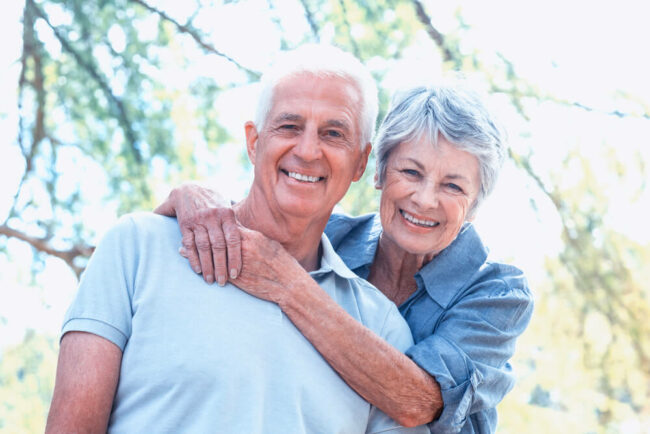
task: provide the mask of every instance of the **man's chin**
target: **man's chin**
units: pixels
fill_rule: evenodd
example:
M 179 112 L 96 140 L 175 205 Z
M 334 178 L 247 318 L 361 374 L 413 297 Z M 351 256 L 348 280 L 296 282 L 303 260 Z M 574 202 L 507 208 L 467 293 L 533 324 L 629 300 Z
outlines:
M 325 216 L 328 218 L 332 211 L 333 207 L 323 202 L 321 197 L 321 200 L 307 200 L 303 199 L 299 200 L 284 200 L 280 201 L 281 212 L 285 215 L 300 219 L 311 218 L 317 218 Z

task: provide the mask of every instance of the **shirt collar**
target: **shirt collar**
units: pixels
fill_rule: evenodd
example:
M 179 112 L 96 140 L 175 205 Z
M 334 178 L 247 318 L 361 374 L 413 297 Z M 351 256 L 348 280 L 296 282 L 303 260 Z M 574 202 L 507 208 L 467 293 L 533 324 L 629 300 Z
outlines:
M 310 273 L 313 277 L 331 272 L 332 272 L 344 278 L 348 279 L 357 278 L 358 276 L 352 272 L 339 256 L 334 250 L 327 236 L 324 233 L 321 238 L 321 249 L 320 268 Z
M 361 231 L 353 236 L 348 235 L 347 239 L 342 242 L 338 249 L 341 258 L 350 269 L 359 272 L 361 277 L 368 278 L 362 274 L 367 272 L 375 257 L 380 237 L 383 230 L 381 225 L 381 221 L 377 213 L 368 224 L 364 224 Z
M 455 297 L 459 290 L 465 287 L 485 262 L 488 255 L 488 250 L 483 244 L 472 223 L 465 223 L 454 241 L 437 255 L 416 274 L 419 286 L 423 285 L 430 297 L 445 309 Z

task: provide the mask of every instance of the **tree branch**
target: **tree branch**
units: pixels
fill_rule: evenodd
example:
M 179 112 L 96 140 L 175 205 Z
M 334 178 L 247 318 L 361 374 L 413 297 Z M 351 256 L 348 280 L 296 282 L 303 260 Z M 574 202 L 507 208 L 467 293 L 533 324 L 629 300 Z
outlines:
M 75 60 L 91 77 L 99 86 L 117 112 L 116 114 L 120 125 L 125 133 L 126 140 L 130 147 L 135 159 L 138 164 L 142 164 L 142 157 L 137 145 L 137 136 L 131 125 L 131 122 L 127 114 L 122 100 L 113 94 L 111 89 L 106 80 L 89 61 L 86 61 L 83 57 L 70 43 L 63 35 L 56 26 L 52 25 L 44 11 L 40 10 L 32 0 L 27 0 L 32 6 L 40 18 L 44 20 L 51 29 L 64 50 L 71 54 Z
M 505 89 L 491 81 L 490 84 L 492 92 L 501 93 L 508 95 L 518 112 L 524 119 L 529 120 L 528 116 L 525 112 L 521 98 L 528 97 L 540 101 L 545 101 L 554 103 L 562 106 L 579 108 L 584 111 L 603 114 L 607 116 L 613 116 L 621 118 L 634 117 L 646 119 L 650 119 L 650 113 L 645 112 L 641 114 L 626 113 L 619 110 L 613 110 L 609 111 L 601 110 L 586 105 L 577 101 L 573 101 L 556 97 L 551 95 L 544 95 L 534 91 L 534 86 L 529 83 L 524 79 L 517 75 L 514 64 L 502 54 L 497 52 L 496 54 L 506 67 L 506 76 L 512 85 L 511 89 Z
M 0 234 L 8 238 L 15 238 L 28 243 L 36 250 L 61 259 L 66 262 L 75 273 L 79 277 L 84 268 L 74 264 L 74 260 L 78 257 L 90 257 L 94 250 L 94 246 L 89 246 L 82 244 L 75 244 L 70 249 L 64 250 L 56 249 L 50 245 L 47 239 L 34 237 L 12 228 L 5 224 L 0 225 Z
M 255 79 L 260 79 L 261 74 L 258 72 L 245 67 L 231 57 L 218 50 L 210 43 L 203 41 L 197 30 L 192 28 L 188 25 L 183 25 L 163 11 L 156 8 L 141 0 L 129 0 L 130 2 L 138 4 L 151 12 L 157 14 L 160 18 L 173 24 L 181 33 L 185 33 L 191 36 L 199 46 L 200 46 L 206 51 L 222 57 L 226 59 L 244 71 L 249 74 L 249 76 Z
M 21 55 L 21 68 L 18 85 L 18 97 L 17 101 L 18 109 L 18 144 L 25 161 L 25 169 L 14 195 L 10 210 L 7 216 L 7 220 L 15 215 L 17 202 L 25 182 L 33 168 L 33 161 L 41 142 L 46 137 L 45 122 L 45 96 L 43 66 L 42 61 L 42 43 L 36 38 L 35 27 L 36 11 L 32 0 L 26 2 L 23 15 L 23 49 Z M 28 149 L 24 138 L 25 120 L 22 112 L 24 91 L 28 85 L 36 92 L 36 110 L 32 135 L 32 142 Z M 31 57 L 33 64 L 33 76 L 32 80 L 27 80 L 28 61 Z
M 305 12 L 305 16 L 310 27 L 313 35 L 316 42 L 320 42 L 320 38 L 319 34 L 320 30 L 314 18 L 314 16 L 309 6 L 305 0 L 300 0 L 301 5 L 302 5 Z
M 490 80 L 490 91 L 497 93 L 502 93 L 509 96 L 518 113 L 525 119 L 530 120 L 525 111 L 522 101 L 522 97 L 530 97 L 542 101 L 547 101 L 566 106 L 579 108 L 589 112 L 598 112 L 609 116 L 624 117 L 638 117 L 646 119 L 650 119 L 650 113 L 634 114 L 622 112 L 618 110 L 609 111 L 601 111 L 576 101 L 563 100 L 563 99 L 540 95 L 533 92 L 515 90 L 523 87 L 530 88 L 530 85 L 516 75 L 513 64 L 501 54 L 497 53 L 499 57 L 504 63 L 507 69 L 507 76 L 512 83 L 519 84 L 523 84 L 526 86 L 513 86 L 513 89 L 505 89 Z M 438 31 L 431 23 L 431 18 L 426 12 L 420 0 L 412 0 L 418 18 L 423 25 L 431 38 L 442 51 L 444 60 L 453 62 L 458 65 L 461 63 L 462 59 L 452 53 L 446 45 L 446 41 L 445 36 Z
M 445 37 L 432 25 L 430 16 L 426 12 L 422 3 L 418 0 L 411 0 L 415 8 L 417 17 L 424 26 L 431 39 L 437 44 L 443 55 L 443 60 L 458 63 L 458 60 L 448 48 L 445 44 Z

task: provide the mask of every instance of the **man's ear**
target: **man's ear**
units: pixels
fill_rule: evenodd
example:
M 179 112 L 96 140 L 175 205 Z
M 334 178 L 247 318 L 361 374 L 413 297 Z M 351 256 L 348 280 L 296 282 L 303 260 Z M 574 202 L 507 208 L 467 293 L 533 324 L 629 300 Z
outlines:
M 374 185 L 375 189 L 380 190 L 381 190 L 381 186 L 379 182 L 378 169 L 378 167 L 377 166 L 374 176 Z
M 245 124 L 245 131 L 247 150 L 250 162 L 255 165 L 256 148 L 258 143 L 259 136 L 255 124 L 251 121 L 247 121 Z
M 357 168 L 354 176 L 353 181 L 354 182 L 358 181 L 362 176 L 366 168 L 370 153 L 372 148 L 370 142 L 368 142 L 365 147 L 361 154 Z

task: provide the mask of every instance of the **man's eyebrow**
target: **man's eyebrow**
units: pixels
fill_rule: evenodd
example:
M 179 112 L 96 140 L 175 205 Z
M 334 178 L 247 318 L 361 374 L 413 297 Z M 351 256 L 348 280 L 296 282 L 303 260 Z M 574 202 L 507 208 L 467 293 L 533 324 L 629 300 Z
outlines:
M 348 122 L 342 120 L 332 119 L 327 121 L 326 121 L 325 125 L 330 127 L 334 127 L 339 128 L 346 130 L 350 130 L 350 126 L 349 126 Z
M 298 122 L 303 121 L 304 119 L 301 115 L 293 113 L 283 112 L 274 118 L 274 122 L 285 122 L 283 121 Z

